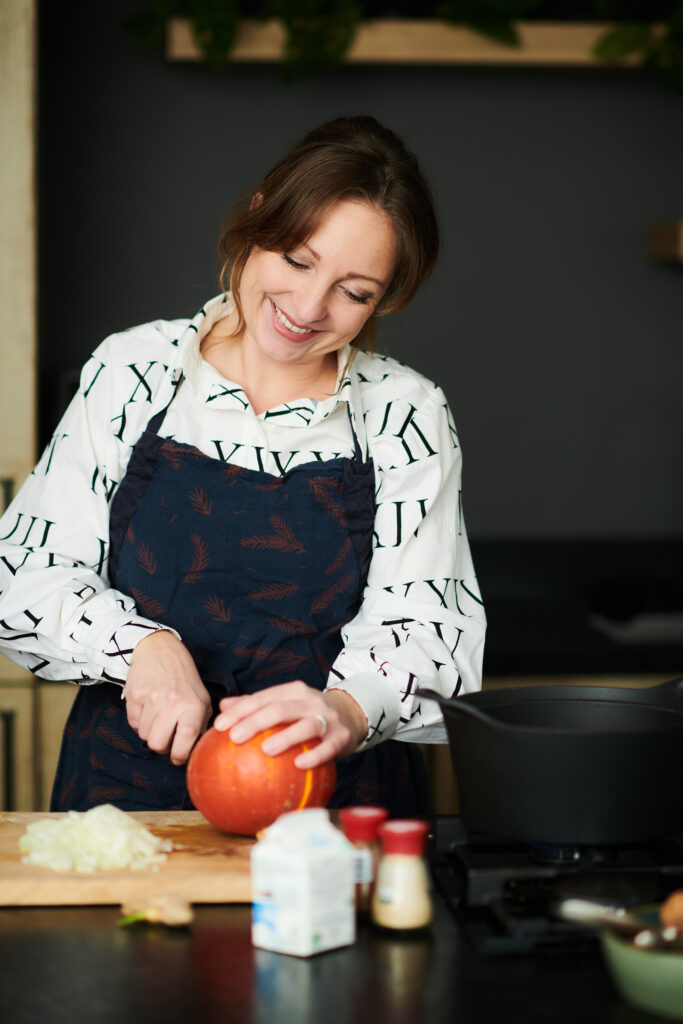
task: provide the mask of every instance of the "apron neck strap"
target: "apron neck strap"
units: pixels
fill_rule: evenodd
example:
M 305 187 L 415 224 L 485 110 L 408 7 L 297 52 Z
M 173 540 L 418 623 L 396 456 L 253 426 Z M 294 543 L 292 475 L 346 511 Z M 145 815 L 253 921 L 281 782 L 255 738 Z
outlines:
M 358 378 L 355 374 L 348 377 L 350 390 L 348 405 L 348 413 L 354 442 L 355 454 L 356 459 L 360 461 L 369 461 L 369 447 Z
M 166 414 L 170 405 L 176 396 L 179 389 L 185 378 L 182 371 L 174 385 L 173 393 L 167 404 L 151 418 L 147 426 L 148 430 L 155 434 L 159 434 L 160 429 Z

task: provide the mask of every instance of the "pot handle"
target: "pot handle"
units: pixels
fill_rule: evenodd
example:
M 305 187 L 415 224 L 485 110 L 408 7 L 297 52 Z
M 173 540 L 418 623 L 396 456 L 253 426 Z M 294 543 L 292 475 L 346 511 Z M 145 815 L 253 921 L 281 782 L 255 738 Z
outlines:
M 436 692 L 426 689 L 418 688 L 415 693 L 418 697 L 434 701 L 450 712 L 461 713 L 475 719 L 484 724 L 498 728 L 502 725 L 497 721 L 478 708 L 458 698 L 446 698 Z
M 683 677 L 680 676 L 656 685 L 652 687 L 646 687 L 639 691 L 642 696 L 649 701 L 650 697 L 661 698 L 667 698 L 676 706 L 683 704 Z

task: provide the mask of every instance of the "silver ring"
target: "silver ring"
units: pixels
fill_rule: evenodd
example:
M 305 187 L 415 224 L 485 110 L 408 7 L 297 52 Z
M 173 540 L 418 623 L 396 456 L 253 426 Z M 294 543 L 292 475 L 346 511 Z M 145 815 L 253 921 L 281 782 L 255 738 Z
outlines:
M 321 714 L 317 713 L 312 716 L 320 722 L 321 728 L 320 737 L 324 736 L 328 729 L 328 722 L 326 718 Z

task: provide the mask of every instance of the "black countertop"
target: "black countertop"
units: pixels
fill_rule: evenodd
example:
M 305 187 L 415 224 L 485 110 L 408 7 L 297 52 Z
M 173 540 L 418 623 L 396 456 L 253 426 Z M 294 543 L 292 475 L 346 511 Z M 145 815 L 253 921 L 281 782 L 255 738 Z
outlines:
M 302 960 L 253 948 L 250 941 L 250 906 L 198 906 L 192 926 L 178 930 L 140 925 L 120 929 L 118 908 L 0 908 L 0 1021 L 4 1024 L 147 1024 L 151 1021 L 257 1024 L 417 1024 L 447 1021 L 456 1024 L 533 1024 L 537 1022 L 600 1024 L 654 1024 L 662 1019 L 636 1010 L 622 1003 L 603 965 L 598 949 L 592 952 L 484 957 L 470 946 L 441 898 L 435 894 L 435 921 L 427 933 L 406 938 L 381 932 L 362 922 L 355 945 Z

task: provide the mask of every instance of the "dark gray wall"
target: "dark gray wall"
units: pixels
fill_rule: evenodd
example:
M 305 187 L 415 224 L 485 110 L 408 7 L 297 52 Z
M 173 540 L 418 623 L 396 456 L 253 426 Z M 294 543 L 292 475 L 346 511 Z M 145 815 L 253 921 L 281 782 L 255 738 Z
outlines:
M 683 537 L 682 267 L 656 267 L 646 259 L 646 231 L 650 222 L 683 217 L 683 96 L 634 71 L 443 68 L 344 68 L 326 77 L 285 85 L 276 66 L 233 67 L 221 74 L 197 64 L 176 65 L 138 48 L 121 25 L 138 6 L 131 0 L 96 4 L 66 0 L 41 6 L 40 195 L 40 322 L 43 440 L 53 428 L 72 373 L 105 334 L 148 319 L 191 315 L 216 290 L 215 240 L 230 199 L 258 178 L 285 147 L 318 122 L 341 113 L 370 112 L 399 132 L 420 157 L 436 193 L 445 241 L 439 269 L 409 310 L 384 324 L 385 347 L 442 384 L 452 405 L 465 452 L 465 508 L 473 538 Z

